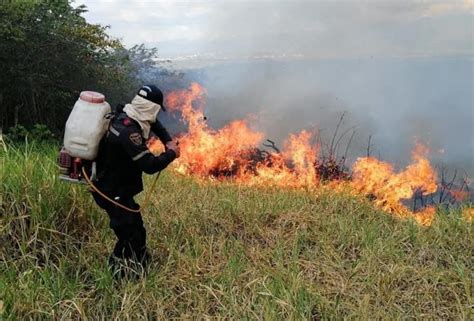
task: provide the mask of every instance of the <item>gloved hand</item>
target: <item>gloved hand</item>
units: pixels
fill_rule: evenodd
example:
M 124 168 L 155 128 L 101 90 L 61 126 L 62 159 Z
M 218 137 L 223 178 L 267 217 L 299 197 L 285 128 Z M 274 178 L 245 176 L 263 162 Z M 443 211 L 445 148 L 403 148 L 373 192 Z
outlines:
M 174 151 L 176 155 L 176 157 L 177 159 L 180 155 L 180 151 L 179 142 L 176 140 L 172 140 L 174 141 L 170 141 L 166 144 L 166 148 Z

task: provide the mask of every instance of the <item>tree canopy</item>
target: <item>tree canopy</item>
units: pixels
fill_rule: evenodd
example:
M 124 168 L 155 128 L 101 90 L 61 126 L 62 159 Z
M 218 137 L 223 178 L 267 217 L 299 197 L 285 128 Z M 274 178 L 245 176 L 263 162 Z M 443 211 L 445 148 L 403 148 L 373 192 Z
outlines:
M 37 123 L 45 124 L 54 131 L 62 131 L 65 121 L 81 90 L 95 90 L 105 94 L 109 102 L 113 104 L 128 98 L 137 87 L 140 81 L 141 69 L 150 67 L 157 53 L 155 49 L 147 49 L 141 44 L 127 50 L 119 40 L 111 37 L 107 34 L 107 26 L 88 23 L 83 15 L 88 9 L 84 6 L 73 7 L 68 0 L 37 0 L 0 1 L 0 128 L 9 128 L 17 125 L 32 126 Z

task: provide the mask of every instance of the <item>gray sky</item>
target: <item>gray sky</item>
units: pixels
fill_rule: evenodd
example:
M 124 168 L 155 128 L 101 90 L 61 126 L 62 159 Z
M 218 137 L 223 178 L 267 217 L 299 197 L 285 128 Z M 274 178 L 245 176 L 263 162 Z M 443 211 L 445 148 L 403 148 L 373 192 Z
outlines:
M 142 43 L 157 47 L 162 55 L 169 57 L 199 55 L 222 58 L 244 58 L 258 56 L 278 56 L 314 58 L 393 57 L 473 55 L 473 0 L 415 1 L 386 0 L 372 1 L 311 1 L 289 0 L 272 1 L 268 0 L 240 1 L 210 0 L 202 1 L 120 0 L 76 0 L 75 5 L 84 4 L 91 10 L 85 15 L 89 21 L 111 26 L 110 34 L 122 39 L 127 46 Z

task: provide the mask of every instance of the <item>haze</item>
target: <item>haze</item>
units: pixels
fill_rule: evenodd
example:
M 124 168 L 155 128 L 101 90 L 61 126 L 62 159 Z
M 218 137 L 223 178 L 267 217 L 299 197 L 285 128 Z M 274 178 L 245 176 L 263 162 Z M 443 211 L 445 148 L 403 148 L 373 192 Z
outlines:
M 474 175 L 473 32 L 473 1 L 193 1 L 157 1 L 89 0 L 76 2 L 85 5 L 91 10 L 86 15 L 88 21 L 111 25 L 110 34 L 123 39 L 128 46 L 139 43 L 157 47 L 162 58 L 172 60 L 174 68 L 180 68 L 197 78 L 208 90 L 208 116 L 213 126 L 219 126 L 232 119 L 251 113 L 258 116 L 261 128 L 271 138 L 281 141 L 287 133 L 305 128 L 317 128 L 330 135 L 340 114 L 347 110 L 346 128 L 353 125 L 359 126 L 352 153 L 362 154 L 369 134 L 373 136 L 374 152 L 403 166 L 409 159 L 409 152 L 416 139 L 430 145 L 435 163 L 446 163 L 454 168 L 461 168 Z

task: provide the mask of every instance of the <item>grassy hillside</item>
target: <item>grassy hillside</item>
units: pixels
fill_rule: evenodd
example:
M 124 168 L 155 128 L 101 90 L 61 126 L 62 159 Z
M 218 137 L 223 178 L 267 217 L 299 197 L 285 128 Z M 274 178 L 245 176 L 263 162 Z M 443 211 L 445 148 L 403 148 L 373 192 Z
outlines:
M 235 319 L 413 319 L 449 319 L 466 320 L 473 317 L 473 258 L 472 225 L 463 221 L 458 211 L 439 212 L 432 227 L 423 228 L 411 222 L 398 220 L 373 208 L 368 201 L 339 193 L 323 192 L 317 196 L 308 192 L 245 188 L 228 184 L 197 183 L 191 179 L 175 175 L 169 171 L 161 176 L 152 205 L 143 212 L 148 232 L 148 244 L 154 258 L 148 276 L 140 281 L 115 281 L 107 268 L 106 260 L 115 240 L 106 216 L 93 202 L 85 187 L 59 182 L 56 177 L 56 148 L 49 146 L 24 146 L 18 149 L 9 147 L 1 151 L 0 274 L 0 319 L 140 319 L 225 317 Z

